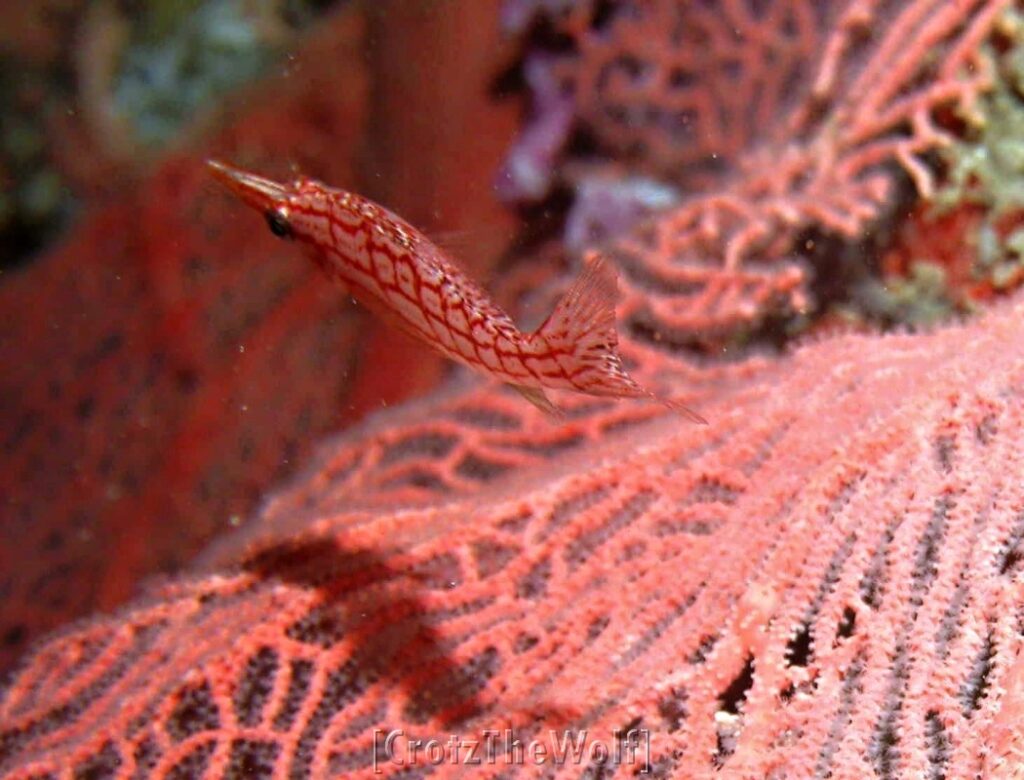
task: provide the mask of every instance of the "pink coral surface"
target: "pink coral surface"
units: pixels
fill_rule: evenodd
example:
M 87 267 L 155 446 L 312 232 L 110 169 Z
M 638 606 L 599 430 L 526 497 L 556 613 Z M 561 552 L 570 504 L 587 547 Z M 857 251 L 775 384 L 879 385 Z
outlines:
M 699 408 L 714 424 L 697 427 L 643 405 L 605 406 L 556 429 L 504 392 L 471 390 L 411 406 L 325 445 L 308 471 L 272 498 L 256 522 L 209 553 L 190 577 L 158 587 L 123 612 L 72 628 L 45 645 L 7 691 L 0 709 L 0 766 L 10 777 L 68 775 L 89 766 L 128 776 L 212 776 L 321 777 L 374 773 L 375 729 L 403 729 L 410 738 L 478 737 L 488 728 L 511 728 L 524 738 L 553 729 L 586 728 L 593 739 L 612 740 L 615 729 L 651 730 L 651 767 L 660 775 L 756 777 L 992 777 L 1021 768 L 1020 658 L 1024 641 L 1024 499 L 1019 442 L 1024 425 L 1024 349 L 1018 333 L 1024 305 L 1017 302 L 972 323 L 928 335 L 836 338 L 803 348 L 789 358 L 706 372 L 699 384 Z M 375 746 L 383 772 L 400 771 Z M 418 767 L 455 775 L 461 766 Z M 575 776 L 585 768 L 572 765 L 551 770 Z M 499 758 L 492 771 L 516 771 Z

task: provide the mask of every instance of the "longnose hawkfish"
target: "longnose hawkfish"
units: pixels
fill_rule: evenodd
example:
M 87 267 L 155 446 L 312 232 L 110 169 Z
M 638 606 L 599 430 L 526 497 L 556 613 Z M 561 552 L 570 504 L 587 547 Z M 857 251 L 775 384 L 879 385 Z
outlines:
M 542 325 L 532 333 L 524 333 L 442 249 L 397 215 L 361 196 L 301 176 L 287 185 L 211 160 L 207 163 L 214 177 L 247 204 L 262 213 L 273 235 L 296 241 L 328 276 L 341 284 L 364 306 L 444 355 L 511 386 L 539 408 L 553 415 L 559 411 L 544 393 L 544 388 L 569 389 L 594 396 L 655 399 L 701 424 L 706 421 L 685 406 L 657 397 L 628 376 L 618 352 L 614 308 L 617 295 L 616 273 L 603 257 L 592 253 L 585 260 L 585 268 Z

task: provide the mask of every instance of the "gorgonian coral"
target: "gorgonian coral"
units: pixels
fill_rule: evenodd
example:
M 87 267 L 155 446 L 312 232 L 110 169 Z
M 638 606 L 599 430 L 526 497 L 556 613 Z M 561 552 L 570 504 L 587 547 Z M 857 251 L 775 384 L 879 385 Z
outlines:
M 1018 302 L 967 326 L 917 336 L 852 336 L 822 341 L 787 358 L 706 371 L 698 406 L 714 423 L 706 428 L 650 414 L 650 407 L 590 408 L 586 417 L 543 432 L 514 397 L 479 390 L 417 403 L 328 444 L 302 476 L 272 498 L 254 525 L 219 542 L 183 580 L 156 587 L 129 608 L 65 632 L 40 649 L 0 702 L 0 771 L 10 778 L 92 772 L 130 777 L 337 777 L 407 773 L 383 747 L 379 736 L 400 728 L 409 739 L 481 738 L 488 729 L 509 730 L 524 741 L 569 728 L 609 743 L 630 727 L 651 732 L 650 767 L 657 776 L 700 777 L 1001 777 L 1022 766 L 1020 669 L 1024 636 L 1024 499 L 1019 478 L 1024 356 L 1016 336 L 1024 306 Z M 482 772 L 531 775 L 541 769 L 500 752 Z M 559 776 L 640 769 L 599 762 L 545 767 Z M 444 762 L 411 767 L 450 777 L 466 767 Z
M 511 155 L 505 175 L 515 184 L 515 171 L 531 169 L 519 160 L 539 154 L 553 160 L 572 127 L 586 133 L 599 153 L 614 158 L 609 171 L 622 182 L 618 199 L 607 196 L 606 219 L 589 194 L 594 175 L 607 180 L 609 168 L 592 155 L 563 158 L 553 173 L 579 189 L 581 199 L 569 218 L 571 236 L 580 243 L 623 230 L 626 215 L 662 210 L 649 228 L 613 243 L 626 273 L 624 315 L 669 338 L 705 336 L 755 322 L 770 311 L 807 309 L 807 266 L 797 260 L 811 253 L 799 240 L 809 232 L 857 240 L 893 205 L 900 176 L 908 176 L 924 199 L 935 191 L 935 175 L 927 157 L 954 139 L 944 125 L 950 116 L 976 121 L 978 97 L 993 84 L 991 62 L 979 49 L 1007 2 L 853 2 L 680 3 L 656 2 L 574 5 L 557 27 L 574 42 L 570 54 L 554 57 L 546 52 L 526 64 L 541 97 L 537 116 Z M 538 132 L 555 109 L 564 113 L 569 105 L 575 121 L 556 123 L 565 131 L 556 139 Z M 525 182 L 518 194 L 528 196 L 539 190 L 536 182 Z

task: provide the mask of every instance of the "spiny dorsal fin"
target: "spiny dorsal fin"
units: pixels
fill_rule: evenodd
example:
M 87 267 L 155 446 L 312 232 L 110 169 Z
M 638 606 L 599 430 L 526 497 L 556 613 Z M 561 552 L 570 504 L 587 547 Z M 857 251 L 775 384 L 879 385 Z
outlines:
M 551 342 L 576 349 L 593 344 L 604 351 L 610 348 L 614 350 L 618 342 L 615 326 L 615 306 L 619 295 L 615 271 L 604 257 L 593 253 L 588 253 L 584 260 L 583 270 L 570 288 L 559 301 L 550 315 L 536 332 Z
M 706 424 L 704 418 L 677 402 L 660 398 L 640 385 L 627 374 L 618 351 L 618 338 L 616 330 L 615 306 L 619 296 L 616 272 L 606 258 L 591 251 L 584 259 L 584 269 L 541 327 L 533 334 L 554 348 L 569 353 L 580 365 L 575 380 L 578 390 L 592 395 L 628 398 L 651 398 L 697 423 Z

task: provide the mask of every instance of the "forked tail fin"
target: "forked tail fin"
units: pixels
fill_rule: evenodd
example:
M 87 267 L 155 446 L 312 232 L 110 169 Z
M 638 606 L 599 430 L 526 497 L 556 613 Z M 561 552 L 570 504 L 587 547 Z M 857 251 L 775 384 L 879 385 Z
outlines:
M 685 406 L 659 397 L 637 383 L 625 370 L 618 352 L 618 339 L 616 330 L 615 307 L 619 294 L 616 273 L 608 261 L 596 253 L 588 253 L 584 260 L 584 270 L 534 335 L 553 349 L 571 356 L 573 365 L 572 384 L 575 390 L 593 395 L 626 398 L 647 398 L 658 401 L 698 423 L 707 424 L 705 419 Z

